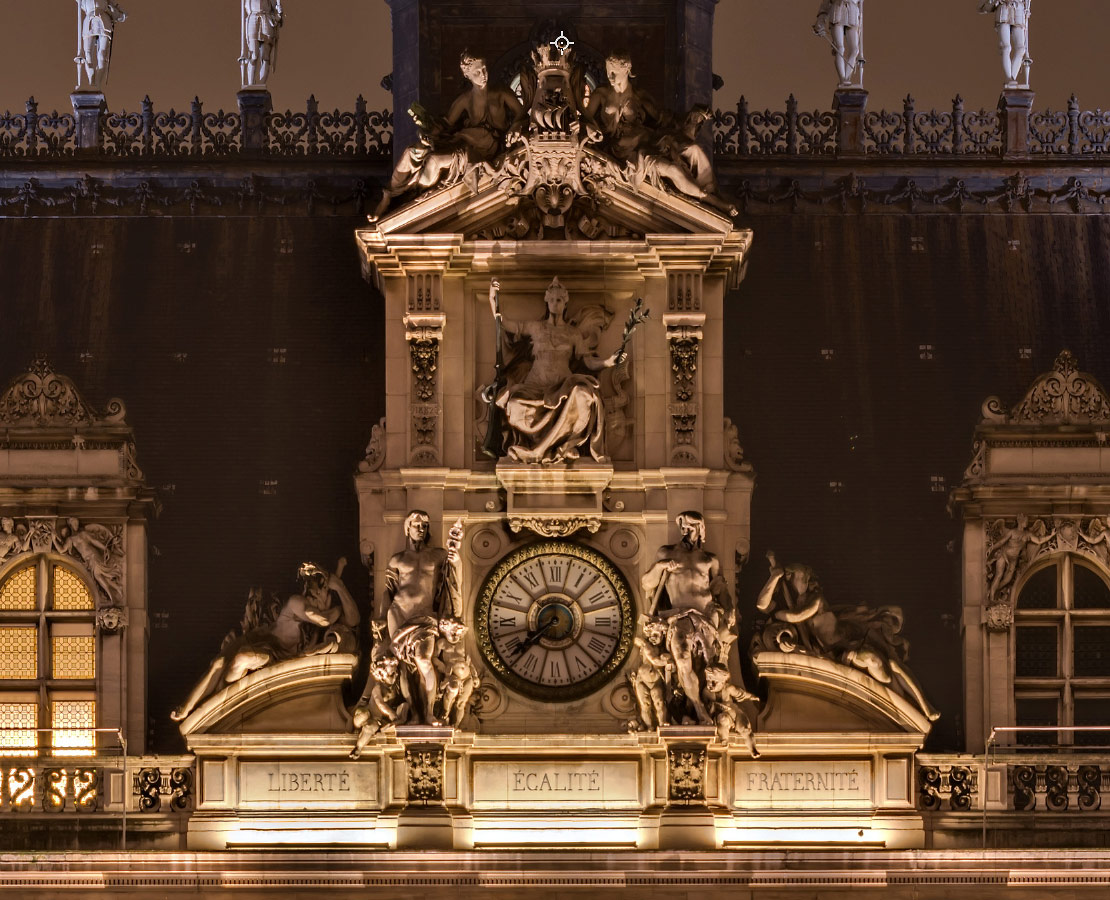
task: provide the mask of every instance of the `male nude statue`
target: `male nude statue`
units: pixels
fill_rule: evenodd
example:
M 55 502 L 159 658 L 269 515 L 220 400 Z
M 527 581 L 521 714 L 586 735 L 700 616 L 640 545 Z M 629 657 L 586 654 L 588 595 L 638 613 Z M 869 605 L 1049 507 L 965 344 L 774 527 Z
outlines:
M 675 517 L 681 537 L 678 543 L 661 547 L 655 562 L 642 577 L 641 586 L 649 601 L 646 615 L 660 618 L 667 626 L 667 648 L 673 658 L 678 684 L 693 708 L 700 724 L 713 724 L 713 720 L 702 700 L 702 684 L 698 674 L 698 659 L 702 667 L 717 663 L 727 663 L 727 654 L 736 620 L 735 610 L 716 555 L 703 549 L 705 522 L 701 513 L 688 511 Z M 665 589 L 671 608 L 662 610 L 656 608 Z
M 374 631 L 379 640 L 387 635 L 393 653 L 417 678 L 417 697 L 412 698 L 413 709 L 422 711 L 425 724 L 440 725 L 434 713 L 439 685 L 437 669 L 434 663 L 440 631 L 440 618 L 461 618 L 461 597 L 450 582 L 456 577 L 453 571 L 459 562 L 458 537 L 453 535 L 446 549 L 428 546 L 430 518 L 426 511 L 414 510 L 403 520 L 407 547 L 390 558 L 385 575 L 385 589 L 376 603 Z

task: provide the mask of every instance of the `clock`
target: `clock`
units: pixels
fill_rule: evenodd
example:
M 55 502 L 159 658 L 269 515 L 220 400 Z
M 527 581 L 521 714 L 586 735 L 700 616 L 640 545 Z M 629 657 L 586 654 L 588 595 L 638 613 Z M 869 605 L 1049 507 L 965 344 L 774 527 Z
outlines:
M 512 689 L 526 696 L 550 703 L 581 698 L 595 691 L 614 676 L 628 658 L 632 642 L 633 620 L 632 594 L 624 576 L 606 557 L 591 548 L 566 541 L 542 541 L 516 549 L 499 562 L 487 577 L 480 591 L 475 612 L 475 631 L 479 649 L 490 669 Z

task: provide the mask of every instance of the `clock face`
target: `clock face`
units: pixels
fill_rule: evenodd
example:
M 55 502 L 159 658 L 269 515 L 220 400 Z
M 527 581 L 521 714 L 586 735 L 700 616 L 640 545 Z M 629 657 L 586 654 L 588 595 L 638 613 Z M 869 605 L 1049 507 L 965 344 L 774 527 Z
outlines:
M 487 577 L 478 599 L 475 617 L 478 646 L 490 668 L 510 687 L 527 696 L 546 701 L 570 700 L 591 694 L 614 675 L 627 659 L 632 644 L 632 595 L 622 574 L 603 555 L 587 547 L 564 541 L 542 541 L 519 549 L 506 556 Z

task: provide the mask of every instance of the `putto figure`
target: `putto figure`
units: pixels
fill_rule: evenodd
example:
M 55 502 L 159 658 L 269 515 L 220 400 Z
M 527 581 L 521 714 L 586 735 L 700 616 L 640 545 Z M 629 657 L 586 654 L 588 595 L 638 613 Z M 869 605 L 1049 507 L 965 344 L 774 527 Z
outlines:
M 595 374 L 625 362 L 624 342 L 614 354 L 603 358 L 595 353 L 602 329 L 608 324 L 609 314 L 599 307 L 583 310 L 577 318 L 568 317 L 569 292 L 555 277 L 543 295 L 547 313 L 539 321 L 513 321 L 502 318 L 499 302 L 499 282 L 491 281 L 490 304 L 499 333 L 527 341 L 533 363 L 523 378 L 498 391 L 493 403 L 502 412 L 510 434 L 506 455 L 519 462 L 553 464 L 579 458 L 584 445 L 588 454 L 598 462 L 608 462 L 605 448 L 604 407 L 600 383 Z
M 284 20 L 281 0 L 242 0 L 241 54 L 240 59 L 242 87 L 265 87 L 269 77 L 276 65 L 276 57 L 279 32 Z
M 840 87 L 851 87 L 853 77 L 857 74 L 862 85 L 863 47 L 863 0 L 822 0 L 813 29 L 814 33 L 827 39 L 832 47 Z
M 77 89 L 100 90 L 106 82 L 110 63 L 115 24 L 126 21 L 126 13 L 112 0 L 76 0 L 78 13 L 78 55 L 75 59 L 78 75 Z
M 436 703 L 440 695 L 440 669 L 437 665 L 438 654 L 443 648 L 441 637 L 441 619 L 461 619 L 462 609 L 459 547 L 462 526 L 456 522 L 446 549 L 429 546 L 430 516 L 422 510 L 412 510 L 404 521 L 406 548 L 390 557 L 385 574 L 385 589 L 376 602 L 373 627 L 375 638 L 372 660 L 388 654 L 396 657 L 406 669 L 401 676 L 401 688 L 413 711 L 427 725 L 442 724 L 436 713 Z
M 175 721 L 182 721 L 205 699 L 217 691 L 268 665 L 300 656 L 356 652 L 355 630 L 360 620 L 357 606 L 340 577 L 346 561 L 340 558 L 335 573 L 329 573 L 311 563 L 303 563 L 299 570 L 302 587 L 301 593 L 291 595 L 283 602 L 273 595 L 267 595 L 257 588 L 251 590 L 241 625 L 225 637 L 220 652 L 188 697 L 170 716 Z M 339 606 L 332 601 L 333 592 L 340 600 Z
M 399 661 L 393 655 L 382 655 L 372 661 L 364 691 L 352 713 L 353 726 L 359 731 L 355 746 L 350 754 L 350 758 L 358 759 L 364 749 L 379 732 L 395 732 L 396 726 L 407 724 L 410 712 L 410 706 L 401 689 L 399 675 Z
M 996 28 L 999 36 L 1000 47 L 1007 88 L 1017 88 L 1024 68 L 1023 88 L 1029 88 L 1029 69 L 1031 61 L 1028 55 L 1028 32 L 1032 0 L 982 0 L 979 9 L 980 13 L 995 15 Z
M 712 666 L 727 667 L 730 647 L 735 640 L 736 613 L 716 555 L 704 549 L 705 519 L 699 512 L 688 511 L 678 515 L 675 520 L 681 536 L 679 542 L 661 547 L 653 564 L 642 577 L 641 586 L 648 605 L 648 621 L 641 626 L 645 636 L 650 643 L 655 622 L 665 629 L 665 644 L 674 668 L 672 694 L 685 696 L 684 709 L 670 712 L 673 725 L 691 717 L 697 724 L 712 725 L 716 720 L 705 703 L 706 671 Z M 738 688 L 744 700 L 754 700 L 755 696 Z

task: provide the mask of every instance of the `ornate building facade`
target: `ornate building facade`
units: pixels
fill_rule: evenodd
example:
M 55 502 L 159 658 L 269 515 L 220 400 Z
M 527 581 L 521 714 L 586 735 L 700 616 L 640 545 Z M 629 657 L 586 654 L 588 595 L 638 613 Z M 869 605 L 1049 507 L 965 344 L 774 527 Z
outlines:
M 0 399 L 0 824 L 8 848 L 0 883 L 38 897 L 94 888 L 222 893 L 317 889 L 340 895 L 588 889 L 639 897 L 695 890 L 792 896 L 880 887 L 889 897 L 1010 896 L 1019 888 L 1101 896 L 1110 880 L 1102 803 L 1110 739 L 1110 504 L 1106 442 L 1110 401 L 1094 374 L 1110 371 L 1101 301 L 1110 264 L 1102 165 L 1110 128 L 1100 112 L 1034 113 L 1022 21 L 1005 22 L 1012 57 L 998 110 L 869 111 L 862 73 L 862 4 L 824 4 L 818 22 L 839 62 L 832 111 L 712 111 L 712 0 L 654 0 L 567 12 L 563 4 L 393 0 L 395 112 L 274 112 L 265 85 L 276 64 L 282 4 L 244 2 L 239 111 L 111 113 L 100 90 L 119 7 L 79 6 L 88 45 L 72 116 L 27 112 L 0 120 L 0 252 L 9 273 L 3 344 L 12 380 Z

